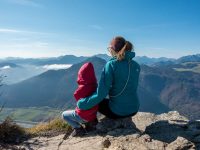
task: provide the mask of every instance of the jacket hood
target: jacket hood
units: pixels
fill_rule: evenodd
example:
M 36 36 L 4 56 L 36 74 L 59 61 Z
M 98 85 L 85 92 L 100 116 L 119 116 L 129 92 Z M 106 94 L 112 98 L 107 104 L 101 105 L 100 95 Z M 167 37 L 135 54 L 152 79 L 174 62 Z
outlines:
M 130 51 L 126 51 L 125 54 L 125 59 L 130 60 L 128 59 L 133 59 L 135 56 L 135 52 Z
M 96 80 L 94 68 L 92 64 L 93 63 L 88 62 L 88 63 L 83 64 L 79 70 L 78 75 L 77 82 L 80 86 L 81 83 L 81 85 L 92 84 L 97 84 L 97 80 Z

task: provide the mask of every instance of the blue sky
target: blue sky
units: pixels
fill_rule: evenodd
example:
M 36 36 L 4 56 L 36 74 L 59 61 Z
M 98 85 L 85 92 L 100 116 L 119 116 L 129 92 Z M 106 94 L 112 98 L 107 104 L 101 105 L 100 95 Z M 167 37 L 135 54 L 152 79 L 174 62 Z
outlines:
M 81 55 L 88 56 L 100 53 L 107 53 L 106 49 L 110 41 L 114 36 L 119 35 L 123 36 L 134 44 L 136 53 L 139 57 L 145 55 L 151 57 L 170 57 L 175 58 L 186 55 L 200 53 L 200 0 L 0 0 L 0 57 L 48 57 L 71 54 L 79 56 Z

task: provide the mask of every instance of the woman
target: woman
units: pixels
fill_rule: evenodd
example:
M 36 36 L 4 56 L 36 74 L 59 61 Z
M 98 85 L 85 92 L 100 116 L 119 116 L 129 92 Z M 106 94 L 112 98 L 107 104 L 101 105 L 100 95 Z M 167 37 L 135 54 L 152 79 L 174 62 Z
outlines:
M 112 57 L 106 64 L 102 72 L 100 81 L 96 92 L 92 95 L 88 97 L 80 99 L 77 104 L 78 108 L 84 110 L 89 109 L 98 104 L 99 104 L 99 112 L 103 114 L 109 118 L 115 119 L 120 118 L 127 117 L 135 115 L 138 111 L 139 107 L 139 102 L 137 94 L 138 81 L 140 70 L 140 65 L 131 59 L 136 56 L 134 52 L 132 52 L 133 46 L 129 41 L 127 41 L 122 37 L 118 36 L 113 39 L 112 40 L 108 49 L 112 56 Z M 106 99 L 107 94 L 109 98 Z

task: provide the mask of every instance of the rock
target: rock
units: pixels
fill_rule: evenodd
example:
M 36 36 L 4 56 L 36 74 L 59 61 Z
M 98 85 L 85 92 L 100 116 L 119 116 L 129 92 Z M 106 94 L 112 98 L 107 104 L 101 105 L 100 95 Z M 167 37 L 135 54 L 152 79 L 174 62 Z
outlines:
M 133 133 L 139 132 L 138 133 L 142 132 L 136 127 L 136 126 L 132 120 L 132 118 L 130 117 L 128 118 L 119 119 L 115 120 L 106 118 L 101 119 L 97 126 L 96 127 L 96 128 L 98 132 L 99 133 L 106 134 L 104 133 L 115 136 L 119 134 L 125 134 L 123 135 Z
M 161 141 L 151 139 L 150 141 L 144 141 L 146 142 L 142 144 L 147 145 L 145 146 L 149 148 L 147 149 L 156 150 L 165 150 L 165 148 L 167 144 Z
M 146 127 L 150 125 L 151 124 L 156 121 L 156 115 L 151 113 L 138 112 L 135 116 L 133 116 L 132 120 L 135 124 L 138 129 L 142 131 L 145 131 Z
M 97 131 L 101 133 L 105 133 L 111 130 L 116 128 L 115 125 L 115 124 L 114 120 L 106 118 L 103 118 L 96 126 Z
M 166 150 L 195 150 L 195 145 L 193 143 L 182 137 L 177 137 L 177 139 L 171 143 L 166 147 Z
M 176 140 L 177 136 L 179 136 L 191 138 L 193 136 L 188 135 L 188 132 L 184 131 L 186 130 L 182 128 L 182 127 L 177 124 L 173 124 L 169 123 L 170 122 L 166 120 L 162 120 L 151 124 L 150 126 L 146 127 L 145 133 L 149 135 L 150 135 L 151 138 L 168 143 L 170 143 L 175 140 Z
M 134 117 L 115 120 L 104 118 L 99 119 L 99 122 L 96 127 L 97 129 L 96 131 L 88 132 L 88 134 L 82 137 L 74 137 L 68 138 L 62 142 L 61 146 L 57 146 L 59 145 L 65 135 L 59 135 L 55 137 L 50 137 L 48 136 L 39 138 L 37 137 L 30 139 L 22 144 L 26 149 L 36 149 L 43 150 L 41 149 L 62 150 L 75 150 L 79 149 L 84 150 L 104 150 L 102 149 L 111 150 L 135 150 L 133 149 L 146 150 L 152 149 L 159 150 L 177 150 L 200 149 L 200 126 L 199 121 L 190 121 L 186 118 L 175 111 L 158 115 L 150 113 L 138 112 Z
M 188 121 L 188 119 L 186 117 L 182 116 L 176 111 L 169 111 L 171 112 L 161 114 L 156 116 L 156 120 L 172 120 L 177 121 L 175 120 L 184 121 Z
M 152 140 L 152 139 L 149 135 L 145 134 L 141 136 L 142 143 L 143 141 L 144 143 L 147 142 L 151 142 Z
M 111 144 L 110 140 L 108 139 L 106 139 L 102 141 L 102 144 L 103 148 L 108 148 Z
M 22 146 L 18 147 L 19 150 L 28 150 L 26 147 Z

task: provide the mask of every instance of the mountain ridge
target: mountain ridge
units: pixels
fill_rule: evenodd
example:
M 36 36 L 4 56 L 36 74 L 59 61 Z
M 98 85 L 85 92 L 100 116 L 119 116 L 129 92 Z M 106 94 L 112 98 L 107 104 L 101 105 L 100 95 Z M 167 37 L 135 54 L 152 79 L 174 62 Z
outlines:
M 5 59 L 0 59 L 0 62 L 7 62 L 18 64 L 29 64 L 40 65 L 59 64 L 75 64 L 85 60 L 89 58 L 90 57 L 94 57 L 92 56 L 82 56 L 68 55 L 63 55 L 63 56 L 44 58 L 18 58 L 13 57 Z M 133 58 L 141 64 L 144 64 L 151 65 L 155 63 L 162 62 L 166 62 L 168 61 L 176 63 L 180 63 L 192 61 L 192 62 L 196 61 L 200 62 L 200 54 L 195 54 L 193 55 L 182 56 L 182 57 L 176 59 L 174 58 L 160 57 L 156 58 L 144 56 L 135 56 L 137 57 Z M 96 54 L 95 56 L 105 59 L 107 61 L 112 57 L 105 54 Z

